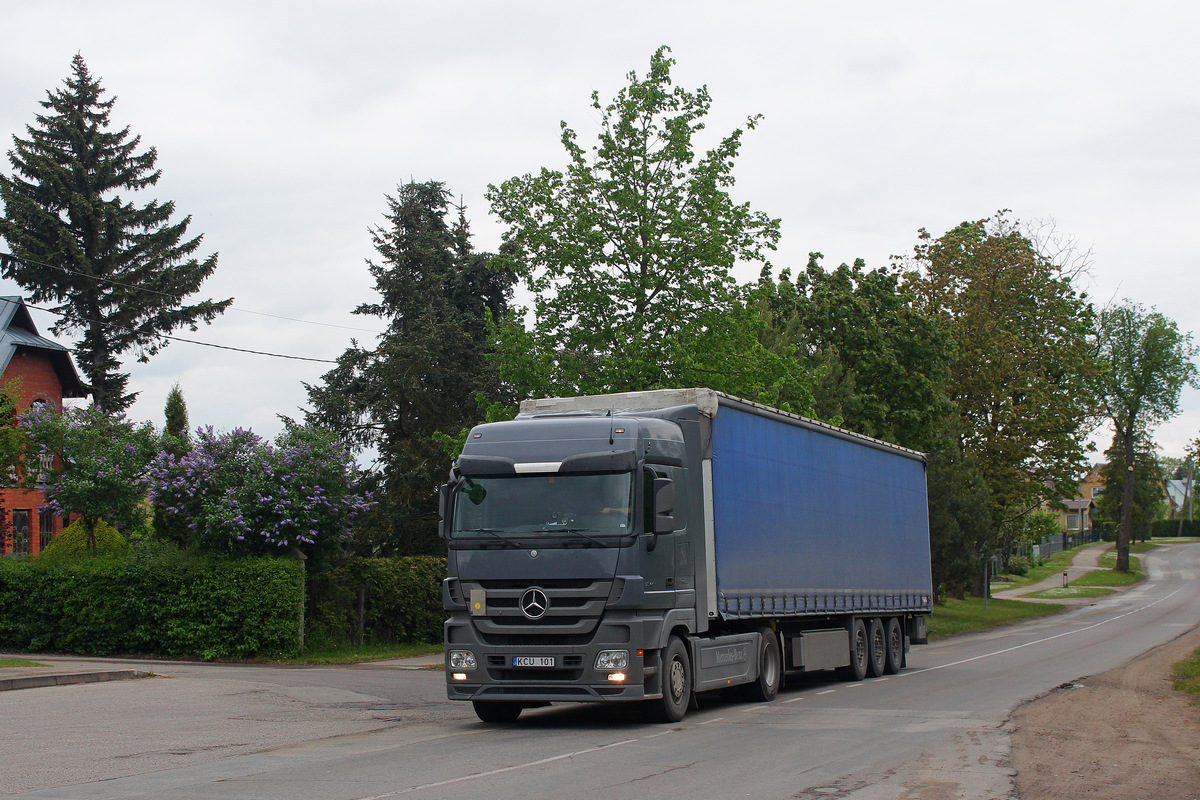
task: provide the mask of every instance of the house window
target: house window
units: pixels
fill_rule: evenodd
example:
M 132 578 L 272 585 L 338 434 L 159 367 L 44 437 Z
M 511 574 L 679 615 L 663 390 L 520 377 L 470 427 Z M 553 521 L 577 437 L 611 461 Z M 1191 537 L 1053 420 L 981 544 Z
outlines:
M 1080 530 L 1080 514 L 1077 512 L 1071 512 L 1066 515 L 1066 528 L 1073 531 Z
M 30 509 L 13 509 L 12 514 L 12 555 L 28 555 L 30 551 L 31 513 Z
M 1093 487 L 1091 490 L 1091 498 L 1094 499 L 1101 495 L 1105 487 Z
M 48 508 L 43 508 L 39 510 L 39 552 L 44 551 L 51 541 L 54 531 L 54 526 L 55 514 Z

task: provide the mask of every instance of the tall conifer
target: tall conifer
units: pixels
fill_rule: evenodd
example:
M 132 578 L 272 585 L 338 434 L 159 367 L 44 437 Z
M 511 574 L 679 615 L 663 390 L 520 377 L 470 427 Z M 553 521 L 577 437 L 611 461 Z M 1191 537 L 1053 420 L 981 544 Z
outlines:
M 174 203 L 152 200 L 139 207 L 118 191 L 138 192 L 158 183 L 155 147 L 139 152 L 140 136 L 130 136 L 129 128 L 109 130 L 114 98 L 104 99 L 100 81 L 92 77 L 81 55 L 76 54 L 64 89 L 49 92 L 34 126 L 26 126 L 27 139 L 13 135 L 14 148 L 8 152 L 13 174 L 0 177 L 0 197 L 5 205 L 0 230 L 12 253 L 2 258 L 4 276 L 23 286 L 34 303 L 51 303 L 58 320 L 52 328 L 56 334 L 80 335 L 74 351 L 97 407 L 113 413 L 127 408 L 137 395 L 126 391 L 129 374 L 120 371 L 122 355 L 132 350 L 143 363 L 167 344 L 166 335 L 181 327 L 211 322 L 232 300 L 184 303 L 216 269 L 216 253 L 200 261 L 192 257 L 203 237 L 186 238 L 190 216 L 173 223 Z

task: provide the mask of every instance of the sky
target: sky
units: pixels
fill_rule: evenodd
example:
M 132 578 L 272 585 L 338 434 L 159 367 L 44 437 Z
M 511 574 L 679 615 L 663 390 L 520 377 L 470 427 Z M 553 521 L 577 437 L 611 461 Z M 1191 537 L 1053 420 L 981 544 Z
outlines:
M 195 3 L 0 0 L 0 129 L 5 151 L 33 120 L 48 89 L 61 87 L 78 52 L 115 102 L 111 119 L 157 149 L 162 178 L 145 199 L 172 200 L 220 264 L 200 296 L 234 299 L 234 309 L 182 339 L 332 362 L 354 339 L 370 344 L 384 321 L 351 313 L 377 297 L 365 263 L 374 256 L 369 230 L 383 221 L 387 195 L 409 180 L 440 180 L 466 207 L 477 251 L 495 251 L 503 230 L 483 198 L 489 184 L 565 163 L 558 127 L 565 120 L 587 146 L 599 128 L 590 93 L 610 100 L 632 69 L 643 75 L 657 46 L 671 47 L 674 82 L 690 89 L 706 84 L 713 99 L 708 145 L 759 113 L 764 119 L 744 138 L 732 197 L 783 221 L 774 268 L 803 268 L 810 251 L 820 251 L 828 268 L 861 257 L 873 268 L 912 251 L 921 227 L 934 235 L 1009 208 L 1010 217 L 1038 225 L 1089 258 L 1079 285 L 1099 307 L 1126 297 L 1161 311 L 1186 331 L 1200 331 L 1196 241 L 1200 202 L 1200 47 L 1200 4 L 1177 2 L 755 2 L 516 2 L 214 1 Z M 175 342 L 144 365 L 129 359 L 130 390 L 141 393 L 129 415 L 161 425 L 166 394 L 178 381 L 194 426 L 247 427 L 271 437 L 282 428 L 278 415 L 301 417 L 307 401 L 304 383 L 318 383 L 330 365 Z M 1200 390 L 1183 393 L 1181 414 L 1154 432 L 1164 455 L 1177 456 L 1200 431 Z M 0 279 L 0 294 L 22 294 L 19 286 Z M 746 265 L 738 277 L 753 280 L 760 267 Z M 44 334 L 55 319 L 34 312 Z

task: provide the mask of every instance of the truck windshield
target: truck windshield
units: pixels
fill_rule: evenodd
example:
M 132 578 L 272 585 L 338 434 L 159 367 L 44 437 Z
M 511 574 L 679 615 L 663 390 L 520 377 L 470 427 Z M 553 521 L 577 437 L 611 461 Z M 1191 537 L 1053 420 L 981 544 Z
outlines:
M 497 534 L 508 536 L 548 536 L 568 534 L 595 536 L 622 536 L 632 533 L 633 480 L 631 472 L 622 473 L 563 475 L 524 475 L 465 479 L 459 486 L 454 507 L 452 536 L 456 538 L 490 538 Z

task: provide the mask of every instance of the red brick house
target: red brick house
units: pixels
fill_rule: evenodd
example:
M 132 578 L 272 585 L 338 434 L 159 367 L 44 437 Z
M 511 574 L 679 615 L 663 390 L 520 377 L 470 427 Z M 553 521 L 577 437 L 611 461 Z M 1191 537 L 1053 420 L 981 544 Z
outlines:
M 0 386 L 18 386 L 12 380 L 19 379 L 17 406 L 22 410 L 40 402 L 61 413 L 63 398 L 83 398 L 87 394 L 67 348 L 40 335 L 21 297 L 0 297 Z M 14 488 L 15 476 L 5 476 L 0 483 L 0 555 L 38 554 L 54 534 L 61 530 L 62 521 L 47 510 L 39 509 L 45 500 L 41 491 Z

